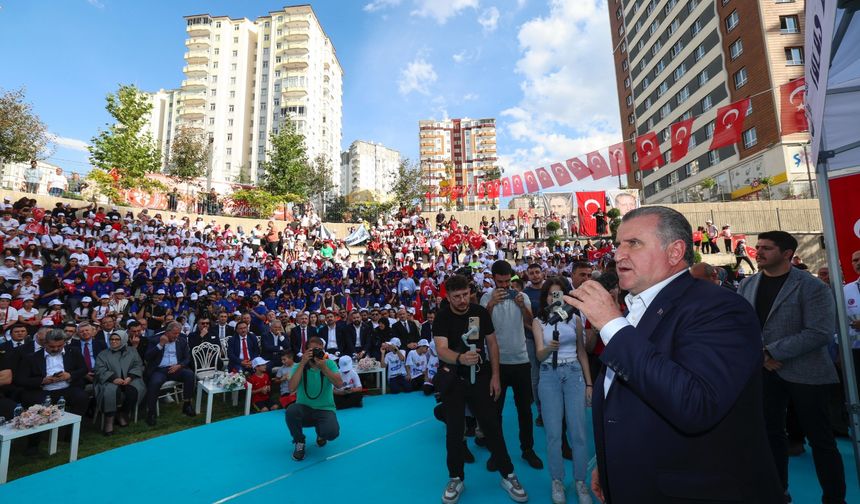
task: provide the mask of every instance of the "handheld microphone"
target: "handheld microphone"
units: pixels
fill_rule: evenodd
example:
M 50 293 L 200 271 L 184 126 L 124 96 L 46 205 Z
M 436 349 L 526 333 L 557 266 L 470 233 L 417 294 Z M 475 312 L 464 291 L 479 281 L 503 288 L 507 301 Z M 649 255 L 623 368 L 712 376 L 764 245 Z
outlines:
M 575 313 L 576 309 L 572 306 L 565 303 L 553 305 L 550 311 L 550 315 L 547 321 L 547 325 L 553 325 L 567 320 Z

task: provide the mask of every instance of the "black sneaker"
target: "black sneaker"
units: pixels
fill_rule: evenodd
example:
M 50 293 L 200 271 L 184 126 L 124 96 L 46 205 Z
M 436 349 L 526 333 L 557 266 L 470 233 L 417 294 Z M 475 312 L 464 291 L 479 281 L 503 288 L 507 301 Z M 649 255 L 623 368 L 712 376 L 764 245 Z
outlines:
M 474 439 L 475 445 L 481 447 L 486 447 L 487 443 L 485 437 L 476 435 Z
M 196 416 L 196 412 L 193 406 L 192 406 L 190 402 L 187 402 L 183 405 L 182 410 L 183 414 L 190 417 L 194 417 Z
M 300 443 L 295 443 L 295 448 L 293 453 L 292 458 L 297 461 L 302 461 L 305 456 L 305 443 Z
M 463 446 L 463 452 L 464 462 L 467 463 L 474 463 L 476 459 L 474 455 L 470 450 L 465 440 L 464 439 Z
M 323 447 L 327 444 L 327 440 L 323 439 L 325 438 L 317 437 L 316 442 L 316 443 L 319 447 Z
M 522 453 L 522 458 L 527 461 L 530 467 L 537 469 L 543 469 L 543 463 L 533 450 L 529 450 Z

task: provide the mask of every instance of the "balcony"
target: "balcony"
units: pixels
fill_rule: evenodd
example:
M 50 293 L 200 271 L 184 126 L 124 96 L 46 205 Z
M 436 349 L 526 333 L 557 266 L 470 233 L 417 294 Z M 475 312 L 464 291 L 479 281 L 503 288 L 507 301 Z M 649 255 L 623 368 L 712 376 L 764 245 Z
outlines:
M 205 76 L 208 72 L 208 66 L 204 64 L 196 64 L 192 65 L 186 65 L 183 69 L 183 73 L 190 77 L 197 76 Z
M 309 41 L 309 30 L 306 28 L 293 28 L 284 33 L 281 37 L 281 40 L 290 41 Z
M 206 24 L 198 24 L 188 25 L 186 28 L 186 32 L 189 36 L 194 37 L 202 36 L 207 37 L 209 36 L 211 29 L 211 22 Z
M 207 82 L 205 78 L 191 78 L 182 81 L 181 86 L 183 90 L 187 90 L 204 89 L 207 87 Z
M 198 63 L 207 63 L 209 59 L 209 54 L 207 50 L 191 50 L 184 54 L 185 59 L 189 64 Z
M 210 45 L 210 41 L 208 36 L 198 36 L 187 38 L 185 42 L 185 46 L 193 49 L 197 49 L 208 48 Z
M 296 56 L 292 57 L 282 57 L 281 62 L 276 64 L 276 66 L 281 67 L 288 69 L 304 69 L 308 67 L 308 62 L 306 57 L 301 57 Z
M 205 107 L 201 105 L 199 106 L 184 106 L 180 108 L 179 115 L 181 118 L 189 120 L 202 119 L 205 114 Z
M 183 104 L 187 106 L 196 105 L 204 105 L 206 102 L 206 91 L 199 91 L 197 92 L 184 92 L 182 95 Z
M 303 29 L 307 30 L 310 25 L 309 21 L 305 18 L 295 18 L 286 21 L 285 25 L 292 30 L 299 29 Z
M 284 86 L 282 89 L 282 95 L 286 98 L 300 98 L 308 95 L 307 88 L 298 86 L 289 86 L 291 87 Z

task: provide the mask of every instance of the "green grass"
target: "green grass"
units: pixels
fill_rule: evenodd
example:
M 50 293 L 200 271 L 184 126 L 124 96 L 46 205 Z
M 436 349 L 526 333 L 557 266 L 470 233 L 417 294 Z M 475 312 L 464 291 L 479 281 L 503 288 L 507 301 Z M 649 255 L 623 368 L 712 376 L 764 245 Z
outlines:
M 170 404 L 162 402 L 160 406 L 160 415 L 156 427 L 150 427 L 145 423 L 144 408 L 141 408 L 138 423 L 134 423 L 132 417 L 128 426 L 124 428 L 115 423 L 113 436 L 104 436 L 100 428 L 100 422 L 94 425 L 91 417 L 82 419 L 78 455 L 79 459 L 115 448 L 167 434 L 203 425 L 205 421 L 205 398 L 204 396 L 200 414 L 192 418 L 182 414 L 180 404 L 174 403 Z M 68 463 L 70 446 L 68 441 L 64 440 L 70 428 L 62 428 L 60 432 L 57 454 L 49 455 L 48 433 L 41 433 L 38 456 L 29 456 L 24 453 L 27 446 L 27 437 L 13 440 L 9 463 L 8 481 L 49 469 L 56 466 Z M 214 395 L 212 422 L 242 415 L 244 406 L 244 398 L 240 395 L 237 407 L 233 407 L 228 393 L 224 402 L 221 394 Z

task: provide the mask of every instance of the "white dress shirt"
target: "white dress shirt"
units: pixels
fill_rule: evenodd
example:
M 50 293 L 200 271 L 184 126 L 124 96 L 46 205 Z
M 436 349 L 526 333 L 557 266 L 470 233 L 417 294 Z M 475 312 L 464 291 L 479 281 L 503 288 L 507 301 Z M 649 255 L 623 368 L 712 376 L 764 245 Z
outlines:
M 163 346 L 164 350 L 162 359 L 158 367 L 169 367 L 177 364 L 176 343 L 174 342 L 169 342 Z M 158 345 L 160 349 L 162 345 Z
M 45 353 L 46 365 L 46 376 L 52 376 L 57 373 L 64 372 L 64 361 L 63 359 L 65 351 L 64 350 L 56 355 L 52 355 L 46 351 Z M 43 385 L 43 390 L 50 391 L 64 389 L 70 385 L 66 380 Z
M 610 321 L 601 328 L 600 333 L 601 339 L 606 347 L 610 341 L 618 331 L 630 325 L 636 327 L 645 313 L 647 309 L 663 288 L 665 287 L 675 279 L 688 270 L 685 269 L 654 285 L 637 295 L 628 294 L 625 298 L 625 302 L 628 312 L 627 317 L 619 317 Z M 613 381 L 616 372 L 611 368 L 607 366 L 604 383 L 604 396 L 606 396 Z
M 362 347 L 361 337 L 360 333 L 361 325 L 354 325 L 355 332 L 356 336 L 356 340 L 355 345 L 357 349 Z
M 336 333 L 337 325 L 333 326 L 327 326 L 326 349 L 331 349 L 338 350 L 336 338 Z

